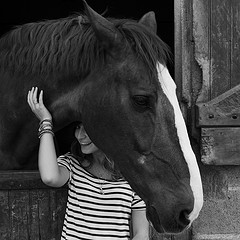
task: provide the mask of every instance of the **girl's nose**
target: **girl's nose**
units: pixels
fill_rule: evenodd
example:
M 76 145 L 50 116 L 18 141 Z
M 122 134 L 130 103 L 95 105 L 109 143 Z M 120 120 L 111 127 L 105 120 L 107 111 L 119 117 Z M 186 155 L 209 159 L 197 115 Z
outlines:
M 85 139 L 83 138 L 87 137 L 86 131 L 85 130 L 83 126 L 81 125 L 82 126 L 78 126 L 80 127 L 76 129 L 75 134 L 78 139 Z

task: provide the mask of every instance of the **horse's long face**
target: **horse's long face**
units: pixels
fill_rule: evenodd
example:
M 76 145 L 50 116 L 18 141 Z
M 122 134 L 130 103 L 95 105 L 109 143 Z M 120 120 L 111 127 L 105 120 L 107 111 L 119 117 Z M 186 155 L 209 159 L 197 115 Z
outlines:
M 121 170 L 123 174 L 137 193 L 143 198 L 147 205 L 147 211 L 149 218 L 154 225 L 155 229 L 159 231 L 176 232 L 181 231 L 187 226 L 197 217 L 202 205 L 202 189 L 200 176 L 196 160 L 191 148 L 183 118 L 178 104 L 175 92 L 175 85 L 166 68 L 159 64 L 157 67 L 158 73 L 154 84 L 147 78 L 144 68 L 140 68 L 136 71 L 132 72 L 127 64 L 118 69 L 118 74 L 110 75 L 104 83 L 99 79 L 95 81 L 94 87 L 90 88 L 88 93 L 91 97 L 86 96 L 85 103 L 86 108 L 83 112 L 83 121 L 89 134 L 98 147 L 104 151 L 108 156 L 114 160 Z
M 90 74 L 87 79 L 82 100 L 82 121 L 90 137 L 97 146 L 105 152 L 107 156 L 113 159 L 133 188 L 147 204 L 147 215 L 157 231 L 162 232 L 179 232 L 186 228 L 198 215 L 201 209 L 203 200 L 201 180 L 195 156 L 191 148 L 186 128 L 178 103 L 175 91 L 175 85 L 166 68 L 157 61 L 154 73 L 150 74 L 143 62 L 133 52 L 123 50 L 118 58 L 113 58 L 111 63 L 107 64 L 104 69 L 98 69 Z

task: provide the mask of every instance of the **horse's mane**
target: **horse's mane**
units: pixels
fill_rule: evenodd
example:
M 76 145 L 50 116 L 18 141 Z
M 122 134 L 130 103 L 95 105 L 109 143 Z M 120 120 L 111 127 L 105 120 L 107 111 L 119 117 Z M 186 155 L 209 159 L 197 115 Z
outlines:
M 0 40 L 0 70 L 9 71 L 13 73 L 36 74 L 62 73 L 85 74 L 98 64 L 104 64 L 105 58 L 105 53 L 100 46 L 86 16 L 82 15 L 74 15 L 69 17 L 56 20 L 49 20 L 38 22 L 25 24 L 17 27 L 3 36 Z M 144 26 L 137 23 L 136 21 L 128 19 L 114 19 L 110 19 L 125 39 L 132 47 L 136 54 L 147 64 L 150 71 L 153 71 L 157 60 L 164 64 L 168 57 L 168 47 L 162 40 L 152 33 Z

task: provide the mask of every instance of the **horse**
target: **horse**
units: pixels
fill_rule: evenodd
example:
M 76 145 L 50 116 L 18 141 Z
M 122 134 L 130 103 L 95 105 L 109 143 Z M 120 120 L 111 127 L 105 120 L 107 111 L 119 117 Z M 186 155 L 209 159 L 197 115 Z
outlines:
M 113 160 L 133 189 L 145 201 L 147 210 L 147 217 L 157 231 L 175 233 L 180 232 L 189 227 L 198 216 L 203 204 L 203 198 L 201 178 L 196 158 L 191 146 L 186 127 L 176 95 L 176 86 L 167 68 L 169 51 L 166 44 L 156 35 L 157 26 L 154 12 L 148 12 L 140 20 L 107 18 L 97 13 L 84 1 L 84 13 L 75 14 L 65 18 L 54 20 L 47 20 L 25 24 L 17 27 L 3 36 L 0 41 L 0 165 L 2 170 L 15 169 L 31 169 L 37 166 L 36 153 L 38 146 L 37 130 L 38 122 L 27 105 L 26 98 L 28 90 L 35 86 L 44 90 L 44 103 L 53 115 L 55 132 L 74 122 L 82 122 L 88 134 L 97 147 Z

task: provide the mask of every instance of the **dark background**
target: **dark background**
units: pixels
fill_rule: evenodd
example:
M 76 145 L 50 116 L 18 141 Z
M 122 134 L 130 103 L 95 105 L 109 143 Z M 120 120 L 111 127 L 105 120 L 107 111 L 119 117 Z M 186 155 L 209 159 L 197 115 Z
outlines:
M 38 21 L 46 19 L 53 19 L 65 17 L 77 12 L 81 12 L 83 9 L 83 5 L 81 0 L 30 0 L 6 0 L 1 2 L 0 13 L 0 35 L 1 35 L 10 30 L 14 26 L 24 24 L 24 23 Z M 155 12 L 158 25 L 158 34 L 171 48 L 173 53 L 174 31 L 174 0 L 164 1 L 150 0 L 146 1 L 128 0 L 87 0 L 87 2 L 93 9 L 99 13 L 103 13 L 107 9 L 106 17 L 121 17 L 139 19 L 150 10 Z

